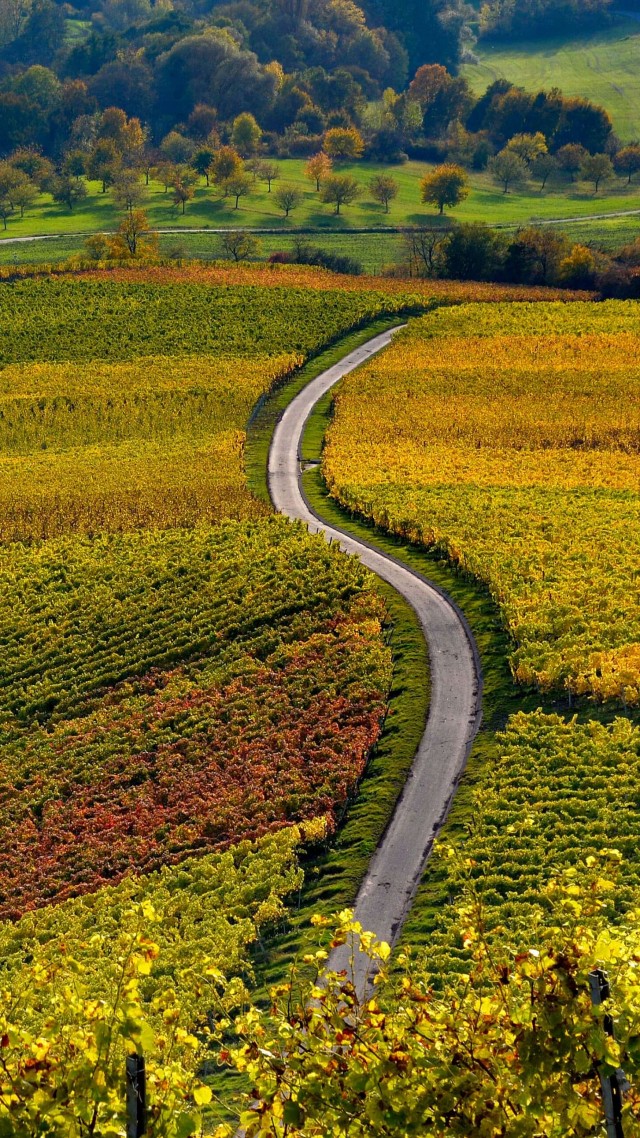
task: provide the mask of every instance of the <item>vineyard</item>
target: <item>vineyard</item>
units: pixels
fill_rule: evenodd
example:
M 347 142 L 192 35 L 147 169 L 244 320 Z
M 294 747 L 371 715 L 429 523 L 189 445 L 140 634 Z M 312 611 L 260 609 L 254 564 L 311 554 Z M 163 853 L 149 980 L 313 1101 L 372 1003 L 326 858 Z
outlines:
M 299 850 L 332 834 L 361 778 L 386 713 L 392 663 L 383 632 L 387 612 L 366 570 L 301 529 L 273 516 L 249 490 L 244 467 L 246 428 L 253 407 L 319 349 L 407 300 L 372 292 L 315 291 L 303 281 L 275 289 L 246 282 L 125 282 L 104 276 L 97 280 L 46 278 L 2 285 L 0 300 L 4 331 L 0 353 L 0 638 L 3 648 L 0 670 L 0 916 L 3 1004 L 14 1007 L 24 1039 L 49 1034 L 52 1056 L 70 1031 L 89 1057 L 100 1044 L 90 1033 L 92 1001 L 103 1000 L 118 1016 L 117 993 L 124 982 L 144 1021 L 155 1103 L 163 1101 L 165 1049 L 175 1056 L 169 1086 L 189 1088 L 201 1060 L 188 1035 L 210 1009 L 217 976 L 250 978 L 252 945 L 282 920 L 288 897 L 300 887 Z M 115 1111 L 124 1109 L 119 1087 L 127 1030 L 103 1070 L 105 1088 L 113 1079 Z M 27 1133 L 38 1132 L 49 1109 L 47 1093 L 31 1102 Z M 54 1063 L 50 1073 L 61 1115 L 56 1133 L 72 1134 Z M 19 1044 L 4 1064 L 22 1078 Z M 73 989 L 78 998 L 65 1003 L 60 993 Z
M 0 1082 L 0 1134 L 5 1085 L 30 1088 L 11 1108 L 19 1137 L 36 1133 L 89 1135 L 77 1111 L 97 1112 L 107 1134 L 122 1129 L 121 1075 L 125 1051 L 144 1047 L 158 1131 L 165 1138 L 191 1135 L 212 1092 L 198 1083 L 210 1017 L 245 1005 L 275 930 L 294 938 L 287 912 L 303 886 L 300 858 L 336 837 L 386 724 L 387 764 L 355 810 L 354 848 L 341 836 L 313 893 L 325 904 L 341 872 L 354 884 L 364 848 L 371 854 L 401 785 L 388 756 L 408 724 L 393 715 L 405 631 L 389 643 L 389 609 L 371 574 L 356 560 L 271 512 L 251 490 L 245 466 L 246 426 L 254 413 L 305 381 L 298 369 L 316 353 L 377 318 L 424 310 L 381 356 L 342 382 L 324 456 L 324 471 L 335 499 L 416 544 L 428 546 L 489 587 L 511 636 L 511 670 L 520 686 L 597 705 L 603 723 L 541 711 L 511 716 L 470 792 L 475 824 L 462 840 L 474 879 L 482 884 L 491 929 L 525 926 L 554 870 L 614 842 L 624 855 L 620 909 L 631 904 L 638 877 L 633 856 L 640 738 L 630 711 L 640 700 L 640 611 L 636 597 L 640 402 L 639 318 L 631 305 L 552 302 L 548 290 L 351 278 L 281 266 L 229 269 L 185 266 L 43 276 L 1 284 L 0 407 L 0 963 L 6 1044 Z M 433 963 L 446 972 L 459 971 L 466 954 L 445 904 L 429 924 Z M 443 899 L 456 895 L 460 883 L 446 857 L 438 853 L 430 870 Z M 81 1108 L 69 1092 L 66 1063 L 73 1052 L 72 1084 L 88 1086 Z M 102 1052 L 109 1014 L 118 1040 Z M 37 1075 L 23 1060 L 35 1055 Z
M 635 583 L 640 555 L 638 519 L 640 504 L 640 366 L 637 311 L 631 304 L 468 306 L 435 311 L 398 338 L 390 352 L 341 388 L 324 460 L 330 490 L 341 502 L 395 532 L 442 552 L 455 564 L 487 583 L 513 639 L 512 668 L 517 681 L 547 691 L 559 688 L 600 701 L 617 700 L 628 706 L 640 703 L 640 607 Z
M 610 913 L 613 921 L 636 904 L 640 877 L 637 854 L 640 737 L 636 712 L 640 699 L 640 608 L 638 594 L 640 486 L 640 328 L 637 305 L 614 303 L 466 305 L 436 309 L 400 334 L 389 351 L 340 383 L 322 462 L 328 488 L 341 505 L 453 565 L 459 580 L 480 579 L 488 588 L 509 636 L 511 672 L 528 709 L 508 715 L 519 695 L 500 705 L 491 666 L 487 679 L 492 716 L 482 735 L 466 786 L 429 868 L 405 937 L 429 946 L 425 964 L 436 980 L 468 969 L 468 950 L 461 939 L 458 910 L 449 903 L 470 880 L 479 892 L 485 926 L 497 937 L 525 937 L 533 922 L 554 919 L 545 890 L 550 877 L 612 847 L 621 856 L 620 879 Z M 530 710 L 538 699 L 548 709 Z

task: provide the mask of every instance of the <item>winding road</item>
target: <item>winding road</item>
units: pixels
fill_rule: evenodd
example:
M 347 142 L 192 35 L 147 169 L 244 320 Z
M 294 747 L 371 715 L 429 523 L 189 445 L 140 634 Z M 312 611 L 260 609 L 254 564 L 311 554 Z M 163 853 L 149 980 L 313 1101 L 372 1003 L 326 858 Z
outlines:
M 274 507 L 285 516 L 303 521 L 313 533 L 323 533 L 328 540 L 336 540 L 345 552 L 358 557 L 362 563 L 402 594 L 417 614 L 429 648 L 431 675 L 430 710 L 427 725 L 390 823 L 371 862 L 355 903 L 355 916 L 363 927 L 391 945 L 396 942 L 412 903 L 434 841 L 446 817 L 481 720 L 482 677 L 478 651 L 464 616 L 444 592 L 425 578 L 369 544 L 325 523 L 312 509 L 302 489 L 301 446 L 305 425 L 316 404 L 340 379 L 390 344 L 394 331 L 377 336 L 309 383 L 285 410 L 273 434 L 268 465 L 269 488 Z M 356 957 L 354 983 L 363 993 L 369 982 L 366 957 Z M 328 964 L 333 970 L 349 969 L 350 949 L 335 949 Z

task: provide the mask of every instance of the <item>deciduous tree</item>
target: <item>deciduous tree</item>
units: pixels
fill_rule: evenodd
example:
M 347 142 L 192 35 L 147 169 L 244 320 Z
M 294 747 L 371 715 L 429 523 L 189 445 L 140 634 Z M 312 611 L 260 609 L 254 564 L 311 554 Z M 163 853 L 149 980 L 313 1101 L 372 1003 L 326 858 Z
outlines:
M 280 176 L 280 167 L 276 162 L 265 160 L 260 162 L 257 170 L 258 176 L 261 180 L 267 182 L 268 188 L 268 193 L 271 193 L 273 181 L 277 180 Z
M 628 184 L 631 183 L 633 175 L 640 170 L 640 144 L 632 144 L 619 150 L 614 157 L 613 162 L 616 173 L 627 176 Z
M 584 161 L 581 168 L 581 174 L 585 181 L 593 182 L 595 193 L 597 193 L 601 183 L 613 176 L 614 170 L 612 162 L 610 158 L 607 154 L 594 154 L 587 157 Z
M 252 181 L 250 175 L 241 170 L 241 171 L 231 175 L 224 183 L 224 190 L 225 196 L 232 196 L 235 200 L 235 210 L 239 209 L 239 202 L 241 198 L 246 196 L 251 192 L 252 186 Z
M 192 156 L 191 163 L 198 175 L 205 178 L 207 187 L 210 183 L 210 177 L 215 154 L 214 150 L 208 146 L 200 146 Z
M 509 192 L 509 188 L 514 185 L 520 184 L 526 180 L 528 173 L 527 163 L 517 153 L 506 148 L 501 151 L 490 161 L 489 166 L 492 175 L 497 183 L 501 185 L 505 194 Z
M 398 195 L 399 191 L 399 184 L 391 175 L 381 174 L 373 178 L 369 185 L 370 192 L 374 200 L 385 207 L 385 214 L 389 214 L 390 204 Z
M 68 175 L 61 175 L 55 179 L 52 191 L 52 195 L 55 201 L 63 204 L 72 212 L 75 205 L 87 196 L 87 190 L 84 182 Z
M 243 167 L 242 159 L 234 147 L 226 146 L 222 146 L 216 153 L 211 168 L 211 172 L 214 180 L 217 184 L 222 185 L 230 178 L 236 174 L 241 172 Z
M 453 208 L 460 204 L 469 195 L 469 183 L 467 175 L 463 168 L 453 163 L 446 163 L 437 167 L 422 180 L 421 187 L 421 198 L 423 202 L 438 205 L 439 212 L 442 216 L 445 207 Z
M 222 235 L 221 242 L 224 252 L 236 262 L 247 261 L 258 256 L 262 245 L 258 237 L 245 230 L 228 230 Z
M 321 191 L 321 200 L 325 203 L 335 205 L 336 216 L 340 214 L 342 206 L 351 204 L 361 196 L 362 188 L 356 179 L 349 175 L 332 174 L 324 180 Z
M 284 213 L 287 218 L 291 211 L 301 204 L 304 196 L 297 186 L 288 184 L 283 184 L 277 187 L 274 196 L 276 204 Z
M 580 144 L 570 143 L 561 147 L 556 154 L 556 160 L 560 169 L 568 173 L 573 182 L 580 171 L 588 155 L 588 151 Z
M 305 167 L 305 174 L 308 179 L 315 184 L 316 192 L 320 192 L 322 183 L 326 178 L 330 176 L 333 170 L 333 161 L 326 152 L 321 152 L 310 158 Z
M 241 156 L 245 158 L 256 153 L 262 137 L 262 131 L 253 114 L 246 111 L 234 118 L 231 137 L 232 144 Z
M 339 161 L 351 161 L 359 159 L 364 152 L 365 144 L 361 134 L 355 127 L 334 127 L 326 132 L 324 138 L 324 151 L 332 159 Z

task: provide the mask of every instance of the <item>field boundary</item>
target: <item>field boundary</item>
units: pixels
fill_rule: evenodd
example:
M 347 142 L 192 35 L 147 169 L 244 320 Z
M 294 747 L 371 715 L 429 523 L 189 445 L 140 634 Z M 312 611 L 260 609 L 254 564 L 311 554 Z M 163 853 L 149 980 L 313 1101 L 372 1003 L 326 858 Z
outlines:
M 320 532 L 331 541 L 337 540 L 344 551 L 359 557 L 360 561 L 400 593 L 416 614 L 429 648 L 432 682 L 431 702 L 428 720 L 399 798 L 369 864 L 355 903 L 356 920 L 383 940 L 393 945 L 398 939 L 420 883 L 432 846 L 447 816 L 482 719 L 482 674 L 479 655 L 468 623 L 443 590 L 373 546 L 354 539 L 324 522 L 308 503 L 303 488 L 300 456 L 305 427 L 314 408 L 340 379 L 390 343 L 391 335 L 388 331 L 370 340 L 309 383 L 288 405 L 276 427 L 269 452 L 269 487 L 274 506 L 288 517 L 304 522 L 311 532 Z M 366 987 L 366 962 L 356 962 L 356 983 Z M 348 965 L 342 949 L 332 956 L 330 966 L 340 969 Z

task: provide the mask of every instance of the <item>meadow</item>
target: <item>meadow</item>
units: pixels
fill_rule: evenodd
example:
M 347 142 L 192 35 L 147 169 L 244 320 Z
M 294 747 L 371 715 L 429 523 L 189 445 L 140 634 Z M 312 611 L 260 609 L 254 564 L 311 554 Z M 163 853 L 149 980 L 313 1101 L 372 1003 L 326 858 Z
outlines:
M 516 85 L 531 90 L 561 88 L 567 97 L 587 97 L 608 110 L 614 122 L 616 131 L 624 142 L 640 137 L 640 117 L 638 111 L 640 92 L 637 58 L 640 41 L 640 24 L 637 19 L 618 14 L 612 27 L 594 33 L 505 45 L 478 44 L 474 50 L 480 62 L 464 66 L 463 72 L 475 94 L 479 96 L 498 78 L 506 78 Z
M 305 160 L 285 159 L 278 162 L 281 182 L 296 186 L 302 194 L 301 204 L 286 219 L 263 183 L 255 182 L 249 195 L 240 200 L 238 209 L 213 186 L 207 187 L 202 179 L 184 213 L 176 209 L 163 185 L 152 180 L 144 190 L 143 205 L 151 225 L 163 233 L 169 248 L 189 239 L 189 230 L 204 230 L 202 249 L 219 247 L 218 230 L 245 228 L 262 230 L 266 249 L 278 248 L 277 238 L 302 230 L 312 234 L 349 233 L 354 230 L 379 231 L 381 239 L 398 227 L 447 225 L 449 215 L 441 218 L 433 207 L 421 204 L 420 183 L 432 165 L 414 161 L 392 166 L 372 162 L 342 163 L 339 170 L 354 177 L 361 186 L 361 197 L 337 216 L 332 206 L 324 205 L 304 174 Z M 451 215 L 461 221 L 483 221 L 491 225 L 512 226 L 541 220 L 575 218 L 640 210 L 640 188 L 619 177 L 603 185 L 597 194 L 590 184 L 559 179 L 542 190 L 532 182 L 504 194 L 487 171 L 470 173 L 471 194 Z M 9 239 L 48 234 L 68 237 L 116 229 L 120 215 L 110 193 L 102 193 L 100 183 L 87 182 L 87 196 L 71 211 L 41 194 L 23 218 L 12 216 L 0 237 L 0 252 L 9 259 L 33 256 L 35 251 Z M 370 197 L 369 183 L 377 174 L 392 172 L 400 190 L 388 213 Z
M 634 585 L 638 555 L 640 384 L 635 306 L 613 302 L 606 305 L 527 305 L 442 309 L 416 323 L 394 343 L 391 351 L 341 388 L 324 458 L 329 489 L 342 503 L 406 537 L 436 549 L 489 587 L 512 637 L 511 665 L 516 679 L 523 684 L 634 705 L 640 702 L 640 615 Z

